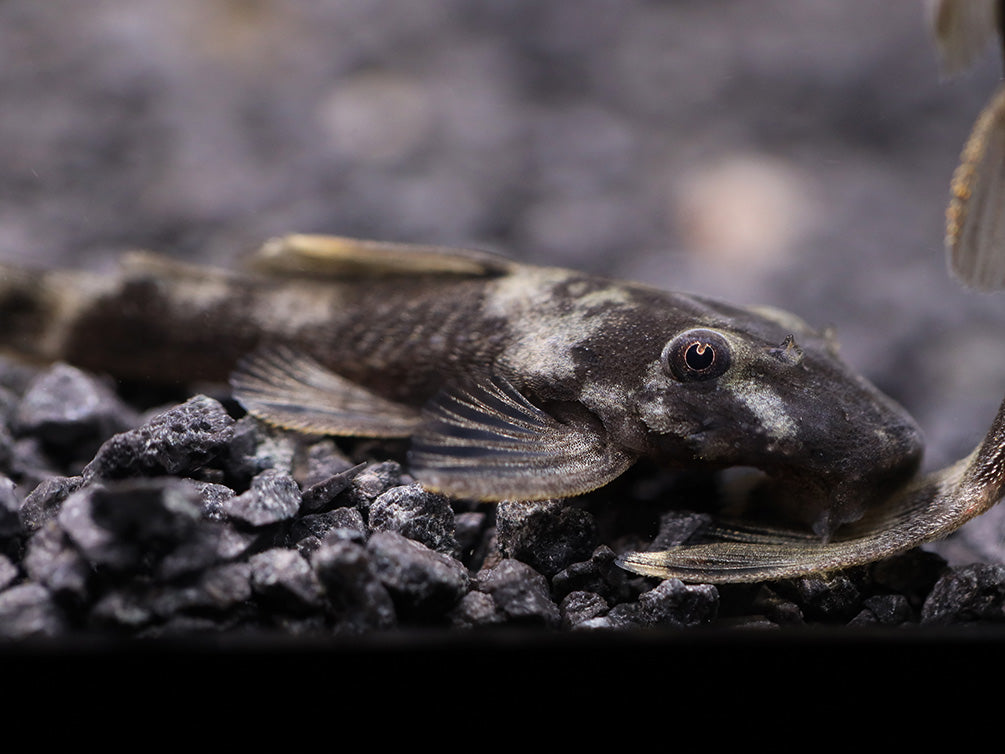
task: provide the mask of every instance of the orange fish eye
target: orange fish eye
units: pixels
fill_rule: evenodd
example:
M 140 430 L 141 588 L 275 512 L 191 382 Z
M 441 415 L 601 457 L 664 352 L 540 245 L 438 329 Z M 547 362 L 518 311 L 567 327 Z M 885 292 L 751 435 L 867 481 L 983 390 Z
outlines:
M 731 359 L 729 344 L 721 334 L 712 330 L 700 328 L 685 331 L 672 338 L 665 346 L 661 355 L 661 364 L 664 371 L 669 377 L 681 382 L 703 381 L 716 378 L 721 375 L 728 369 Z

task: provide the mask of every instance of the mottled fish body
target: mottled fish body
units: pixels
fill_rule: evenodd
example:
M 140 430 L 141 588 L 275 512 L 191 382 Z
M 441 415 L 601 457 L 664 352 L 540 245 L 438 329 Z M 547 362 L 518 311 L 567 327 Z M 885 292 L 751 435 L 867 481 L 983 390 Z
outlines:
M 872 512 L 909 488 L 922 452 L 920 431 L 904 411 L 841 361 L 832 338 L 783 311 L 744 308 L 562 269 L 519 264 L 484 252 L 405 246 L 322 236 L 292 236 L 267 243 L 247 271 L 235 272 L 186 265 L 150 255 L 130 256 L 116 276 L 6 269 L 0 277 L 0 314 L 6 323 L 1 344 L 25 358 L 63 360 L 121 377 L 167 381 L 230 380 L 235 396 L 251 414 L 275 425 L 317 434 L 410 438 L 409 469 L 425 486 L 449 495 L 487 501 L 571 497 L 607 484 L 642 457 L 681 467 L 757 466 L 771 477 L 787 515 L 827 538 L 876 517 Z M 812 545 L 785 546 L 786 558 L 803 563 Z M 673 560 L 650 561 L 635 569 L 670 574 Z M 764 550 L 764 542 L 744 544 L 752 558 Z

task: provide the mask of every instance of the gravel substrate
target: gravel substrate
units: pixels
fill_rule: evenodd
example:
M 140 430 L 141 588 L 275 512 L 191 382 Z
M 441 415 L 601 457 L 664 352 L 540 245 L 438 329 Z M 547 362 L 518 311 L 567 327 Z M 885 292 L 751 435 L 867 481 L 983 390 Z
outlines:
M 910 628 L 1005 622 L 1005 567 L 988 563 L 951 568 L 939 556 L 920 550 L 852 572 L 755 586 L 718 587 L 635 577 L 614 565 L 615 554 L 657 541 L 662 546 L 681 541 L 695 530 L 701 517 L 672 507 L 716 497 L 712 482 L 641 469 L 609 488 L 577 501 L 483 505 L 449 500 L 421 488 L 394 457 L 401 451 L 374 443 L 351 443 L 340 449 L 333 440 L 279 432 L 206 395 L 141 415 L 98 378 L 61 363 L 37 372 L 5 362 L 0 377 L 4 399 L 0 491 L 0 637 L 11 639 L 93 636 L 166 637 L 203 635 L 332 637 L 429 628 L 458 631 L 501 626 L 556 631 L 715 627 L 744 630 L 813 625 Z
M 266 238 L 294 231 L 498 249 L 522 261 L 566 266 L 754 305 L 784 307 L 816 326 L 835 324 L 846 360 L 909 410 L 926 432 L 926 469 L 940 468 L 971 451 L 1005 394 L 1005 308 L 1002 297 L 969 293 L 947 275 L 941 239 L 950 176 L 974 119 L 1000 79 L 1000 62 L 990 50 L 967 77 L 943 80 L 920 3 L 730 0 L 712 3 L 641 0 L 347 0 L 338 3 L 111 0 L 94 3 L 4 0 L 0 10 L 0 263 L 108 270 L 127 249 L 144 248 L 201 264 L 233 266 Z M 1003 619 L 1005 507 L 990 510 L 945 543 L 831 578 L 722 588 L 636 578 L 613 565 L 617 552 L 682 541 L 701 521 L 694 512 L 719 495 L 715 481 L 639 466 L 605 489 L 576 501 L 478 506 L 426 494 L 409 478 L 402 444 L 306 438 L 277 432 L 246 418 L 224 390 L 203 386 L 158 395 L 62 365 L 31 367 L 3 360 L 0 369 L 0 629 L 11 658 L 36 640 L 49 649 L 111 639 L 116 653 L 140 644 L 120 637 L 239 642 L 267 637 L 298 646 L 353 647 L 368 661 L 395 654 L 399 641 L 446 642 L 462 650 L 559 636 L 561 648 L 629 640 L 641 663 L 655 634 L 683 642 L 724 635 L 723 648 L 783 635 L 893 636 L 898 643 L 999 628 Z M 722 672 L 732 654 L 694 652 Z

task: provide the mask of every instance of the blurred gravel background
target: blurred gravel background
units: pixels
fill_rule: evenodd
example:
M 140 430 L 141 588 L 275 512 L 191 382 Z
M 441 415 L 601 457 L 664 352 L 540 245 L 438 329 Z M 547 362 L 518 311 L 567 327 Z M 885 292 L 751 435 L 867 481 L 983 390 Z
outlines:
M 949 178 L 970 127 L 998 80 L 1000 65 L 990 49 L 977 70 L 956 80 L 941 79 L 921 0 L 718 0 L 332 0 L 92 0 L 2 0 L 0 21 L 0 260 L 41 265 L 110 268 L 123 250 L 142 246 L 192 260 L 233 265 L 265 238 L 290 231 L 326 232 L 401 241 L 494 247 L 522 260 L 576 267 L 751 304 L 768 303 L 794 311 L 815 325 L 835 324 L 847 359 L 912 411 L 929 436 L 928 467 L 940 466 L 967 453 L 983 435 L 1005 390 L 1005 297 L 968 292 L 948 276 L 941 242 Z M 953 562 L 1004 561 L 1005 516 L 995 510 L 938 549 Z

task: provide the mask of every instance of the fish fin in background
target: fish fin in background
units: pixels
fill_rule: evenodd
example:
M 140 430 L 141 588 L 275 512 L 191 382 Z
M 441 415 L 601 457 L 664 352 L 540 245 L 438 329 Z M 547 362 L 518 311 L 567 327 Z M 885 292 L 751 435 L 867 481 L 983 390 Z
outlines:
M 410 467 L 418 480 L 431 489 L 458 497 L 487 501 L 510 500 L 534 500 L 578 495 L 600 487 L 622 474 L 636 460 L 635 456 L 609 442 L 600 426 L 592 426 L 586 417 L 570 417 L 561 421 L 530 402 L 507 380 L 499 376 L 489 377 L 442 389 L 423 410 L 423 423 L 413 437 L 409 457 Z
M 951 270 L 964 284 L 979 290 L 991 291 L 1005 289 L 1005 85 L 1002 85 L 980 115 L 966 144 L 951 182 L 951 197 L 946 213 L 946 245 Z
M 272 239 L 264 244 L 249 263 L 255 271 L 277 276 L 319 278 L 357 278 L 394 276 L 449 275 L 480 277 L 504 274 L 512 269 L 513 263 L 502 256 L 478 250 L 364 240 L 324 235 L 292 234 Z
M 1005 289 L 1005 86 L 1000 86 L 979 116 L 966 143 L 951 183 L 951 197 L 946 213 L 946 247 L 950 268 L 955 276 L 968 287 L 988 291 Z M 938 0 L 931 4 L 931 23 L 943 68 L 949 74 L 957 73 L 972 65 L 988 44 L 988 40 L 997 34 L 1000 45 L 1005 43 L 1005 0 Z M 1005 63 L 1005 48 L 1001 50 Z
M 929 20 L 935 40 L 943 70 L 948 75 L 954 75 L 970 67 L 984 50 L 1001 23 L 1002 3 L 998 0 L 929 0 Z
M 381 397 L 325 368 L 311 357 L 286 346 L 268 346 L 257 350 L 240 361 L 230 379 L 234 396 L 249 413 L 270 424 L 311 434 L 358 435 L 377 437 L 406 437 L 414 431 L 421 418 L 417 410 Z

